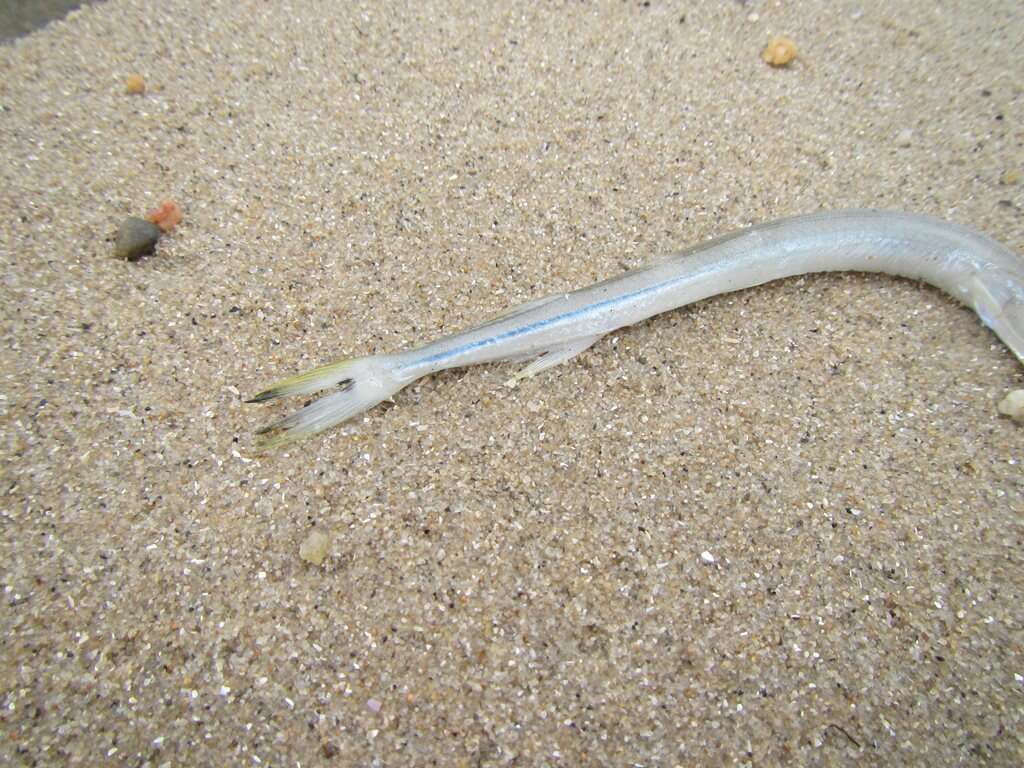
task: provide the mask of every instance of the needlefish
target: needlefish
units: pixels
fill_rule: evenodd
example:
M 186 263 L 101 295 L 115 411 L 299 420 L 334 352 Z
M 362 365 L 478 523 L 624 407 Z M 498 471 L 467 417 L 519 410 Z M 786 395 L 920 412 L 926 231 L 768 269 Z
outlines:
M 331 391 L 296 412 L 259 431 L 264 449 L 314 435 L 377 405 L 419 378 L 447 369 L 503 361 L 531 361 L 509 381 L 510 385 L 574 358 L 612 331 L 706 298 L 801 274 L 834 271 L 878 272 L 921 281 L 937 287 L 975 311 L 983 323 L 1001 339 L 1018 360 L 1024 361 L 1024 260 L 999 243 L 972 229 L 925 215 L 873 210 L 846 210 L 785 218 L 735 231 L 590 286 L 528 302 L 478 326 L 405 351 L 343 360 L 319 367 L 273 385 L 247 402 L 262 402 L 286 396 Z

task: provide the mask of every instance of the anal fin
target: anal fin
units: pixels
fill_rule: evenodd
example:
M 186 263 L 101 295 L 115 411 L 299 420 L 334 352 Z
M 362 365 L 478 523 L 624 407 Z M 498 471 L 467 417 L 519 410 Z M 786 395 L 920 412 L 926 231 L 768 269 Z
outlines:
M 509 387 L 515 387 L 521 379 L 530 378 L 543 371 L 570 360 L 591 346 L 600 339 L 601 335 L 578 338 L 544 351 L 532 362 L 504 383 Z

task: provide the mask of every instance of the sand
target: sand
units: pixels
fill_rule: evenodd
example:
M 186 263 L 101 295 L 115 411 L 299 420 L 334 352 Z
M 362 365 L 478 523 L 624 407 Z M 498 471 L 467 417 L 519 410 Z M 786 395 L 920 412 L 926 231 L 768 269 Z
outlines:
M 1021 427 L 995 410 L 1006 391 L 1024 385 L 1024 369 L 972 313 L 930 287 L 876 275 L 809 276 L 710 300 L 616 333 L 571 362 L 513 390 L 501 386 L 515 366 L 486 366 L 436 375 L 329 435 L 268 456 L 253 453 L 253 431 L 297 404 L 243 404 L 267 383 L 334 358 L 399 349 L 475 323 L 517 302 L 580 286 L 735 227 L 822 208 L 880 207 L 927 212 L 976 227 L 1024 254 L 1023 6 L 1018 2 L 851 1 L 562 4 L 108 1 L 0 48 L 0 133 L 2 633 L 0 760 L 13 765 L 872 765 L 1020 764 L 1024 757 L 1024 548 Z M 172 197 L 186 218 L 152 256 L 132 264 L 111 258 L 116 225 Z M 795 40 L 800 57 L 784 70 L 767 67 L 760 52 L 775 34 Z M 331 549 L 319 567 L 299 554 L 313 530 L 325 533 Z M 124 93 L 130 73 L 147 79 L 145 96 Z

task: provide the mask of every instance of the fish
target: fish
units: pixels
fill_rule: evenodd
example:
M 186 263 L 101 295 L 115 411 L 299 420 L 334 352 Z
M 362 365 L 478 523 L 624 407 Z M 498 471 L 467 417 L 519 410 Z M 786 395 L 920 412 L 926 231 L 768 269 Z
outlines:
M 405 351 L 343 360 L 325 365 L 272 385 L 246 402 L 259 403 L 294 395 L 325 394 L 298 411 L 259 430 L 261 449 L 269 449 L 315 435 L 376 406 L 418 379 L 451 368 L 510 361 L 531 361 L 507 382 L 510 386 L 572 359 L 610 332 L 710 297 L 808 273 L 846 271 L 883 273 L 932 284 L 972 309 L 1020 361 L 1024 363 L 1024 259 L 983 233 L 929 215 L 879 210 L 843 210 L 788 217 L 737 230 L 587 287 L 530 301 L 477 326 Z

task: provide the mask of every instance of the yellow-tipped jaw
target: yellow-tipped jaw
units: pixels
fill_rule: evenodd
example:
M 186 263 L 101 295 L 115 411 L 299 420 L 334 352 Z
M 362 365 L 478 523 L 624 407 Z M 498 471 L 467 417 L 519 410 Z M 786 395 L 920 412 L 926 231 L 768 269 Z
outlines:
M 328 393 L 296 412 L 259 430 L 257 434 L 263 436 L 256 446 L 260 450 L 270 450 L 312 436 L 371 408 L 396 393 L 410 381 L 397 375 L 393 358 L 389 356 L 375 356 L 347 360 L 320 367 L 278 383 L 251 398 L 248 402 L 262 402 L 289 395 L 309 394 L 337 386 L 338 390 Z
M 351 360 L 345 360 L 312 369 L 288 379 L 280 381 L 246 401 L 248 403 L 258 403 L 290 395 L 309 394 L 323 390 L 340 383 L 346 379 L 345 371 L 362 359 L 358 358 Z

